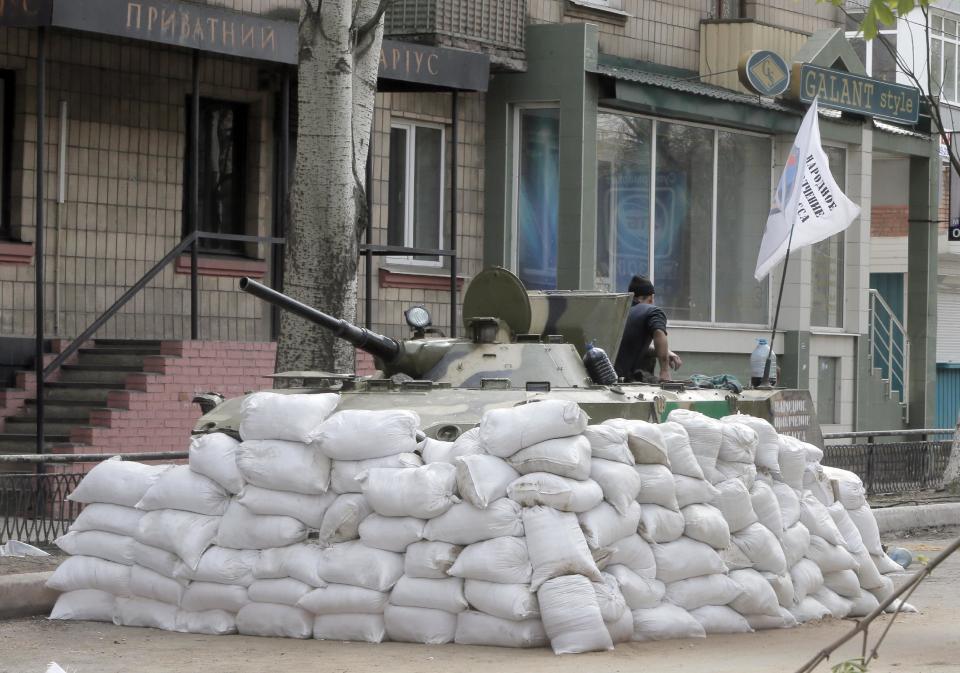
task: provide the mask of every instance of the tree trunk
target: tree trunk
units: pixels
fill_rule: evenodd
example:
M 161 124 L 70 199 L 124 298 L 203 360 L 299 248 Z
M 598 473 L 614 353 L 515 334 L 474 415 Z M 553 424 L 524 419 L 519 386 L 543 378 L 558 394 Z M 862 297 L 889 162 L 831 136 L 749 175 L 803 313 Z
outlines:
M 944 487 L 950 492 L 960 494 L 960 418 L 959 416 L 954 436 L 950 455 L 944 476 Z
M 359 236 L 368 219 L 365 207 L 365 165 L 370 142 L 382 32 L 382 19 L 366 31 L 359 30 L 378 14 L 379 0 L 305 0 L 301 11 L 298 92 L 298 133 L 290 207 L 290 223 L 285 250 L 284 291 L 293 298 L 340 318 L 356 322 L 358 247 Z M 282 312 L 276 362 L 276 371 L 315 370 L 345 373 L 354 371 L 355 348 L 304 319 Z

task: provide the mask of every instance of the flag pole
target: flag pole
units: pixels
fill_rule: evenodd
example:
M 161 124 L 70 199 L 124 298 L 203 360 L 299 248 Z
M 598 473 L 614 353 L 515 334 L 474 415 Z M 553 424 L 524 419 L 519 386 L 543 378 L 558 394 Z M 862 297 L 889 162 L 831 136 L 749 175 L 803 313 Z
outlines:
M 778 324 L 779 317 L 786 278 L 786 274 L 790 256 L 790 251 L 794 230 L 796 223 L 796 219 L 794 217 L 790 230 L 787 249 L 785 257 L 773 324 L 767 356 L 765 362 L 763 374 L 759 388 L 770 388 L 770 379 L 771 361 L 774 350 L 774 341 Z

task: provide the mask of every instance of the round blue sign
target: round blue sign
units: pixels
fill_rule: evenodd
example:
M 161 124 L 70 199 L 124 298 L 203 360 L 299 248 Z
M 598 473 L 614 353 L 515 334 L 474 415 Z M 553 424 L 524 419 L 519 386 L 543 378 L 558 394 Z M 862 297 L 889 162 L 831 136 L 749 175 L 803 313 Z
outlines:
M 777 96 L 785 92 L 789 86 L 790 80 L 790 69 L 785 60 L 778 54 L 769 50 L 760 50 L 750 52 L 744 55 L 740 62 L 738 70 L 740 82 L 748 89 L 760 95 L 771 97 Z

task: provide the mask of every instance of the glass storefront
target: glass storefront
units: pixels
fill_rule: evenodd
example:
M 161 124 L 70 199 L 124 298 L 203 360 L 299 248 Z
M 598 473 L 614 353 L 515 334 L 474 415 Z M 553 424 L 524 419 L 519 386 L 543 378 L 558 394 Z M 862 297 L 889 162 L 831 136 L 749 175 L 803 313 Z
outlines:
M 559 160 L 560 114 L 557 108 L 526 108 L 518 110 L 518 187 L 516 210 L 517 251 L 519 276 L 528 289 L 552 289 L 557 287 L 557 260 L 559 201 Z
M 843 318 L 844 304 L 845 234 L 842 232 L 811 246 L 812 271 L 811 280 L 811 326 L 837 328 L 843 327 Z M 845 191 L 846 153 L 844 149 L 835 147 L 825 146 L 824 151 L 828 158 L 830 170 L 841 191 Z

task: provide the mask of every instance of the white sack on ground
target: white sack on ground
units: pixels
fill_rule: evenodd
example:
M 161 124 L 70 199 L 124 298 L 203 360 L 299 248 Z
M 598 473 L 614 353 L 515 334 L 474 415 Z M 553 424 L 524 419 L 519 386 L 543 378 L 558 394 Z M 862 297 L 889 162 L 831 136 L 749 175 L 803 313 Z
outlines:
M 479 436 L 482 444 L 487 453 L 503 458 L 508 458 L 522 449 L 550 439 L 573 436 L 582 433 L 587 426 L 588 417 L 575 402 L 559 400 L 544 400 L 508 408 L 486 410 L 481 419 Z
M 832 616 L 830 610 L 811 596 L 807 596 L 798 602 L 794 607 L 788 608 L 791 613 L 796 619 L 798 623 L 816 622 L 828 617 Z
M 671 583 L 666 586 L 665 600 L 687 610 L 693 610 L 708 605 L 727 605 L 744 593 L 744 588 L 725 574 L 713 574 L 690 578 Z
M 883 585 L 884 581 L 884 577 L 879 571 L 871 556 L 866 551 L 862 551 L 854 556 L 858 563 L 858 567 L 855 571 L 862 588 L 869 590 L 875 589 Z
M 142 566 L 132 566 L 130 574 L 130 595 L 179 606 L 184 590 L 184 586 L 175 580 L 162 575 Z
M 452 642 L 455 636 L 457 621 L 457 615 L 440 610 L 389 605 L 385 609 L 384 617 L 387 634 L 391 641 L 421 643 L 429 645 L 438 645 Z
M 326 455 L 335 460 L 362 460 L 387 456 L 393 454 L 415 452 L 417 445 L 416 433 L 421 420 L 415 412 L 406 410 L 345 410 L 334 414 L 323 423 L 313 437 L 313 443 Z
M 759 522 L 771 531 L 778 539 L 782 537 L 784 532 L 783 523 L 783 517 L 779 502 L 771 485 L 757 480 L 750 492 L 752 506 Z
M 866 492 L 861 479 L 853 472 L 834 467 L 822 466 L 822 470 L 828 479 L 837 481 L 838 499 L 845 509 L 850 510 L 859 509 L 867 505 Z
M 609 565 L 604 571 L 616 578 L 627 605 L 631 610 L 654 607 L 663 600 L 666 589 L 664 583 L 660 580 L 641 576 L 624 565 Z
M 311 528 L 320 528 L 326 511 L 337 498 L 336 492 L 329 491 L 321 495 L 309 495 L 287 491 L 279 491 L 267 489 L 252 485 L 246 485 L 236 499 L 238 503 L 254 514 L 292 517 Z
M 245 587 L 241 586 L 215 583 L 211 582 L 192 582 L 184 591 L 181 597 L 180 606 L 183 610 L 199 612 L 209 610 L 222 610 L 235 614 L 250 601 Z
M 796 593 L 791 574 L 785 573 L 781 575 L 777 575 L 772 573 L 760 573 L 767 581 L 776 594 L 778 602 L 781 607 L 788 608 L 793 606 Z
M 372 614 L 382 615 L 389 599 L 389 592 L 382 592 L 360 587 L 341 584 L 329 584 L 324 587 L 317 588 L 306 594 L 298 601 L 297 606 L 317 615 Z
M 811 493 L 818 500 L 826 506 L 833 504 L 835 500 L 831 484 L 821 465 L 813 463 L 807 463 L 803 474 L 802 489 Z
M 504 584 L 479 580 L 467 579 L 464 583 L 464 595 L 470 606 L 482 612 L 504 620 L 517 621 L 529 620 L 539 617 L 540 613 L 536 595 L 530 588 L 528 584 Z
M 357 477 L 361 483 L 364 495 L 375 512 L 385 516 L 410 516 L 423 519 L 428 519 L 441 515 L 460 499 L 454 494 L 456 487 L 456 471 L 453 465 L 445 463 L 431 463 L 417 468 L 373 468 Z
M 744 569 L 753 569 L 753 563 L 735 544 L 731 544 L 723 549 L 718 549 L 717 551 L 728 571 Z
M 478 454 L 459 457 L 453 461 L 456 471 L 457 487 L 461 497 L 469 504 L 482 509 L 499 499 L 506 497 L 508 485 L 521 475 L 508 463 L 495 456 Z
M 879 555 L 870 555 L 879 572 L 884 575 L 902 573 L 904 568 L 891 559 L 886 553 Z
M 824 573 L 836 572 L 844 570 L 855 570 L 859 565 L 852 555 L 840 545 L 831 544 L 819 536 L 811 535 L 811 541 L 805 557 L 814 561 Z
M 506 459 L 520 474 L 545 472 L 573 479 L 584 480 L 590 476 L 591 458 L 589 441 L 581 435 L 558 438 L 544 441 L 522 449 Z
M 363 520 L 373 513 L 373 509 L 365 496 L 359 493 L 347 493 L 337 497 L 325 513 L 319 531 L 318 536 L 320 544 L 331 544 L 349 541 L 358 539 L 359 534 L 359 527 Z
M 621 514 L 609 502 L 603 502 L 595 508 L 589 511 L 578 515 L 579 523 L 589 548 L 593 550 L 608 546 L 614 542 L 631 534 L 637 530 L 641 517 L 641 506 L 635 502 L 630 503 L 625 512 Z
M 799 497 L 796 491 L 789 486 L 781 482 L 776 482 L 771 486 L 777 498 L 780 507 L 783 526 L 785 530 L 789 528 L 800 521 L 801 512 L 800 501 Z
M 798 625 L 796 618 L 785 608 L 781 606 L 779 616 L 763 615 L 745 615 L 745 618 L 751 627 L 756 630 L 764 630 L 786 628 L 792 628 Z
M 546 580 L 563 575 L 580 574 L 593 581 L 601 581 L 601 575 L 592 556 L 576 516 L 571 513 L 560 512 L 546 507 L 525 508 L 522 513 L 527 546 L 533 571 L 531 582 L 531 588 L 536 591 Z
M 828 506 L 828 510 L 844 541 L 843 546 L 852 554 L 857 554 L 861 552 L 866 551 L 862 536 L 849 514 L 840 501 L 836 502 Z
M 70 555 L 91 556 L 126 565 L 133 565 L 135 540 L 131 537 L 98 531 L 90 531 L 76 532 L 72 530 L 53 541 L 59 548 Z
M 609 623 L 618 621 L 628 609 L 626 601 L 619 587 L 619 583 L 614 575 L 607 573 L 602 573 L 603 581 L 592 583 L 603 621 Z
M 653 579 L 656 575 L 656 563 L 651 545 L 637 534 L 632 534 L 614 542 L 610 546 L 610 553 L 603 567 L 615 565 L 622 565 L 644 578 Z
M 386 639 L 386 630 L 385 621 L 382 614 L 339 614 L 337 615 L 322 615 L 315 618 L 313 632 L 313 639 L 320 640 L 353 641 L 357 642 L 380 643 Z
M 57 599 L 48 619 L 65 620 L 77 620 L 107 622 L 112 622 L 115 606 L 115 596 L 108 592 L 95 589 L 83 589 L 62 593 Z
M 172 631 L 176 629 L 177 606 L 142 598 L 130 598 L 118 597 L 115 602 L 115 610 L 113 618 L 113 623 L 118 626 L 143 627 Z
M 717 459 L 725 462 L 754 463 L 759 440 L 756 431 L 747 425 L 733 421 L 721 422 L 721 441 Z
M 553 578 L 543 583 L 538 592 L 538 596 L 544 628 L 555 654 L 562 654 L 609 650 L 613 648 L 613 643 L 603 621 L 597 602 L 594 588 L 588 579 L 580 575 L 566 575 Z
M 308 532 L 306 526 L 299 520 L 286 516 L 270 516 L 253 514 L 238 502 L 233 501 L 221 519 L 217 533 L 216 542 L 218 546 L 237 549 L 263 549 L 286 546 L 305 540 Z
M 287 577 L 292 577 L 312 586 L 317 587 L 324 586 L 327 581 L 318 572 L 320 555 L 322 548 L 313 544 L 301 543 L 285 547 L 263 550 L 260 555 L 253 569 L 253 574 L 256 579 L 281 579 Z
M 868 590 L 877 598 L 878 602 L 882 602 L 891 597 L 895 589 L 893 582 L 889 577 L 883 576 L 881 586 L 874 588 Z
M 81 532 L 94 530 L 108 532 L 132 537 L 136 535 L 140 520 L 146 513 L 133 507 L 104 503 L 91 503 L 84 507 L 70 527 L 70 531 Z
M 243 442 L 236 451 L 238 467 L 246 481 L 262 488 L 316 495 L 326 493 L 330 482 L 331 460 L 311 445 L 288 441 L 274 440 L 249 440 Z
M 636 500 L 644 505 L 649 504 L 658 505 L 675 511 L 679 510 L 674 475 L 670 472 L 670 468 L 664 465 L 655 464 L 649 465 L 637 464 L 634 468 L 641 480 L 641 487 Z
M 146 545 L 134 540 L 133 545 L 133 555 L 135 563 L 148 568 L 168 577 L 173 577 L 185 585 L 188 580 L 176 578 L 177 571 L 183 565 L 178 556 L 168 551 Z
M 794 586 L 794 603 L 797 604 L 805 598 L 819 590 L 824 581 L 822 572 L 817 564 L 811 560 L 805 558 L 800 561 L 790 569 L 790 576 Z
M 418 467 L 427 462 L 437 462 L 423 460 L 415 453 L 399 453 L 383 457 L 364 460 L 333 460 L 332 464 L 330 488 L 337 493 L 341 494 L 350 493 L 362 493 L 361 483 L 355 479 L 357 475 L 372 468 L 399 468 Z
M 651 423 L 645 421 L 620 419 L 608 419 L 601 424 L 627 431 L 628 446 L 637 464 L 660 464 L 669 467 L 670 461 L 665 440 L 660 430 L 661 424 Z
M 873 556 L 884 556 L 879 530 L 876 520 L 868 505 L 865 505 L 859 508 L 847 511 L 848 516 L 853 522 L 860 534 L 862 543 L 867 552 Z
M 360 542 L 355 541 L 340 544 L 321 550 L 317 558 L 316 571 L 326 582 L 355 585 L 379 591 L 390 590 L 403 573 L 403 555 L 378 549 L 369 548 Z
M 715 550 L 708 545 L 682 536 L 676 541 L 653 546 L 653 550 L 657 567 L 657 578 L 663 582 L 669 583 L 692 577 L 725 572 L 726 568 L 722 560 Z
M 426 541 L 412 544 L 408 547 L 404 556 L 404 574 L 408 576 L 431 579 L 440 579 L 448 577 L 448 571 L 456 561 L 463 548 L 462 546 L 444 542 Z
M 421 540 L 423 535 L 425 520 L 412 517 L 386 517 L 376 514 L 371 514 L 362 521 L 358 529 L 360 540 L 367 546 L 394 552 L 404 552 L 409 545 Z
M 457 613 L 468 609 L 467 600 L 464 596 L 464 579 L 453 577 L 445 579 L 431 579 L 411 578 L 403 576 L 397 582 L 390 594 L 389 603 L 396 606 L 400 606 L 441 610 L 451 613 Z
M 705 543 L 716 549 L 724 549 L 730 545 L 730 534 L 729 527 L 721 511 L 712 505 L 702 504 L 693 504 L 685 507 L 681 510 L 685 524 L 683 531 L 683 535 L 697 541 Z
M 298 606 L 299 601 L 314 589 L 312 586 L 291 577 L 274 579 L 258 579 L 248 589 L 248 596 L 251 601 L 265 603 L 272 603 L 291 606 Z
M 697 479 L 681 475 L 673 475 L 674 479 L 677 503 L 680 508 L 693 504 L 709 504 L 719 495 L 719 491 L 710 481 L 702 479 Z
M 500 537 L 465 546 L 448 572 L 450 576 L 509 584 L 530 583 L 532 569 L 526 539 L 518 537 Z
M 244 485 L 244 480 L 236 462 L 236 452 L 240 443 L 232 437 L 222 432 L 216 432 L 192 436 L 189 448 L 189 466 L 191 470 L 213 480 L 230 493 L 235 494 L 240 492 Z
M 779 435 L 770 423 L 763 419 L 748 415 L 739 414 L 723 417 L 720 422 L 727 423 L 739 423 L 747 426 L 756 432 L 758 440 L 754 463 L 759 467 L 772 474 L 779 474 L 780 470 L 778 461 L 779 453 Z
M 484 510 L 467 503 L 456 504 L 443 514 L 426 522 L 423 532 L 424 539 L 466 545 L 501 536 L 523 536 L 523 526 L 520 505 L 512 499 L 502 498 L 495 501 Z
M 749 491 L 742 481 L 735 479 L 729 479 L 717 484 L 719 494 L 711 504 L 720 509 L 730 529 L 731 533 L 735 533 L 758 521 L 753 508 Z
M 716 470 L 716 464 L 723 437 L 723 425 L 720 421 L 706 416 L 702 413 L 687 409 L 675 409 L 669 413 L 667 420 L 682 425 L 688 436 L 690 445 L 705 477 L 712 481 Z
M 143 544 L 160 548 L 178 555 L 185 565 L 191 568 L 196 567 L 204 551 L 213 544 L 221 521 L 221 517 L 203 515 L 175 510 L 157 510 L 148 513 L 141 518 L 136 536 L 137 540 Z
M 780 467 L 780 480 L 797 490 L 803 489 L 804 472 L 807 462 L 807 456 L 806 443 L 787 435 L 779 436 L 780 444 L 778 458 L 778 463 Z
M 646 504 L 642 506 L 640 523 L 637 529 L 638 533 L 646 540 L 653 543 L 662 543 L 671 542 L 678 539 L 683 533 L 685 522 L 683 515 L 679 512 L 656 505 Z
M 87 473 L 74 491 L 67 496 L 68 500 L 83 503 L 106 503 L 130 507 L 134 507 L 148 490 L 171 465 L 148 465 L 131 461 L 123 461 L 116 456 L 98 464 Z
M 785 531 L 780 541 L 784 552 L 784 556 L 788 567 L 792 567 L 802 558 L 806 555 L 810 545 L 811 535 L 806 527 L 802 523 L 798 522 Z
M 839 595 L 847 598 L 854 599 L 858 597 L 862 591 L 855 570 L 842 570 L 834 572 L 824 572 L 824 585 Z
M 748 490 L 752 488 L 757 478 L 758 473 L 756 465 L 749 463 L 730 462 L 718 460 L 717 465 L 717 473 L 724 478 L 723 480 L 735 478 L 743 482 Z
M 237 633 L 235 615 L 223 610 L 209 610 L 193 612 L 181 609 L 177 612 L 175 622 L 175 630 L 179 632 L 209 635 L 225 635 Z
M 839 530 L 833 520 L 826 506 L 808 492 L 801 498 L 801 521 L 808 529 L 812 535 L 818 535 L 833 544 L 843 544 L 844 540 Z
M 246 396 L 242 402 L 239 432 L 243 440 L 260 439 L 275 439 L 306 443 L 313 440 L 320 426 L 335 409 L 339 402 L 339 394 L 285 394 L 266 392 L 259 392 Z
M 447 442 L 426 438 L 418 447 L 424 463 L 444 462 L 454 464 L 456 458 L 463 456 L 484 454 L 485 452 L 479 438 L 479 426 L 462 433 L 454 442 Z
M 684 638 L 703 638 L 706 634 L 702 625 L 685 610 L 668 602 L 656 607 L 644 609 L 633 610 L 634 630 L 633 642 L 657 641 Z
M 631 505 L 635 503 L 642 485 L 642 479 L 632 465 L 598 458 L 592 458 L 591 463 L 590 478 L 600 486 L 605 500 L 611 504 L 620 514 L 625 514 Z
M 208 549 L 201 557 L 198 565 L 193 569 L 182 563 L 174 573 L 174 577 L 190 580 L 249 586 L 254 580 L 253 570 L 261 555 L 260 551 L 252 550 L 238 550 L 214 546 Z
M 314 617 L 304 609 L 289 606 L 269 603 L 257 603 L 251 602 L 239 611 L 236 617 L 236 621 L 238 632 L 243 635 L 307 639 L 312 636 Z
M 879 607 L 879 602 L 875 596 L 867 590 L 861 589 L 857 595 L 851 599 L 852 604 L 850 614 L 847 616 L 854 617 L 864 617 Z
M 475 611 L 465 611 L 458 615 L 454 642 L 463 645 L 482 645 L 502 647 L 525 648 L 546 647 L 549 643 L 542 621 L 538 619 L 529 619 L 522 621 L 512 621 Z
M 757 571 L 750 569 L 732 571 L 728 577 L 742 588 L 742 593 L 737 597 L 729 602 L 730 607 L 743 615 L 767 615 L 776 617 L 780 615 L 780 606 L 776 593 L 770 583 Z
M 159 478 L 147 491 L 136 507 L 142 510 L 174 509 L 209 515 L 221 515 L 225 512 L 230 499 L 228 492 L 215 481 L 195 472 L 188 465 L 177 465 L 163 473 Z
M 670 469 L 672 473 L 704 480 L 704 474 L 694 454 L 686 431 L 682 425 L 672 422 L 660 423 L 660 432 L 668 452 Z
M 544 472 L 537 472 L 521 476 L 509 485 L 507 491 L 508 497 L 524 507 L 531 507 L 541 505 L 568 512 L 581 513 L 596 507 L 603 499 L 602 488 L 592 480 L 579 481 Z
M 635 464 L 635 459 L 628 445 L 628 432 L 624 429 L 606 425 L 590 425 L 582 433 L 591 444 L 591 453 L 593 458 L 617 462 L 631 466 Z
M 690 611 L 690 615 L 700 623 L 706 634 L 718 634 L 751 633 L 753 629 L 745 618 L 729 607 L 717 605 L 708 605 Z
M 732 535 L 732 541 L 753 563 L 754 569 L 779 574 L 786 572 L 787 566 L 782 546 L 774 535 L 766 527 L 759 523 L 754 523 Z

